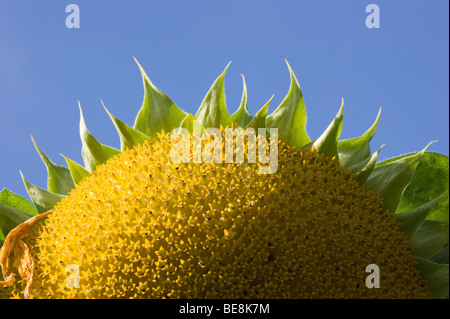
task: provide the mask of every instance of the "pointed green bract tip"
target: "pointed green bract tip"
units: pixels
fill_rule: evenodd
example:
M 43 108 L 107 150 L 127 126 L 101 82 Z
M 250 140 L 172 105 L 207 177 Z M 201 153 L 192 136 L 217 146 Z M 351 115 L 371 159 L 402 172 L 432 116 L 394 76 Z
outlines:
M 248 125 L 248 127 L 254 128 L 256 130 L 259 128 L 263 128 L 267 127 L 266 123 L 267 113 L 268 107 L 274 96 L 273 94 L 272 97 L 266 103 L 257 113 L 253 119 L 252 119 Z
M 375 121 L 371 126 L 362 136 L 355 138 L 344 140 L 338 142 L 338 148 L 339 158 L 341 166 L 347 169 L 352 166 L 366 159 L 371 155 L 369 143 L 373 137 L 376 132 L 378 126 L 379 120 L 381 113 L 381 106 Z
M 46 156 L 39 148 L 34 139 L 32 135 L 31 137 L 32 141 L 38 153 L 45 165 L 47 169 L 48 174 L 47 183 L 47 187 L 48 191 L 58 194 L 64 195 L 68 194 L 71 189 L 75 187 L 69 171 L 67 168 L 57 165 Z
M 250 122 L 252 119 L 252 117 L 248 111 L 248 103 L 247 92 L 247 88 L 244 75 L 241 74 L 243 82 L 243 91 L 240 105 L 237 111 L 232 115 L 231 116 L 232 121 L 237 124 L 242 128 L 246 127 Z
M 154 85 L 150 79 L 147 75 L 143 67 L 142 66 L 134 56 L 133 58 L 138 66 L 139 70 L 140 70 L 144 86 L 144 87 L 148 85 L 152 86 L 154 90 L 160 90 L 155 86 Z
M 427 145 L 419 152 L 422 156 L 431 144 L 436 143 L 439 141 L 437 140 L 433 141 L 432 141 L 427 144 Z
M 103 164 L 110 158 L 116 155 L 120 154 L 120 151 L 111 147 L 101 144 L 87 129 L 80 103 L 78 103 L 80 111 L 80 136 L 82 143 L 82 155 L 85 165 L 86 170 L 92 172 L 99 165 Z
M 348 168 L 348 170 L 352 170 L 351 171 L 356 174 L 354 178 L 362 185 L 364 185 L 369 177 L 372 173 L 376 165 L 376 162 L 379 154 L 381 150 L 385 145 L 382 145 L 376 152 L 366 159 L 361 162 L 354 165 Z
M 342 103 L 338 113 L 323 134 L 314 142 L 313 146 L 317 149 L 319 154 L 323 154 L 329 158 L 333 158 L 339 159 L 338 150 L 337 148 L 338 144 L 338 140 L 342 129 L 344 109 L 344 101 L 342 98 Z
M 308 144 L 310 141 L 306 131 L 306 121 L 307 117 L 306 112 L 306 108 L 304 103 L 302 91 L 295 75 L 286 59 L 285 60 L 290 73 L 291 81 L 289 91 L 281 103 L 272 114 L 268 115 L 266 120 L 267 128 L 277 128 L 280 137 L 285 139 L 297 147 L 302 147 Z
M 201 123 L 203 127 L 207 128 L 211 127 L 218 128 L 222 125 L 224 127 L 229 126 L 230 128 L 233 122 L 231 116 L 230 116 L 226 107 L 225 91 L 224 86 L 224 80 L 226 72 L 231 62 L 230 61 L 224 70 L 214 82 L 204 98 L 195 116 Z
M 92 136 L 87 128 L 84 117 L 80 102 L 79 100 L 78 103 L 78 104 L 80 115 L 79 131 L 81 139 L 84 146 L 85 141 L 91 137 Z
M 299 83 L 289 63 L 287 59 L 283 57 L 284 60 L 287 66 L 290 73 L 291 79 L 293 81 L 297 84 L 299 85 Z
M 423 150 L 415 154 L 398 159 L 385 164 L 382 163 L 377 165 L 365 184 L 371 186 L 374 191 L 381 195 L 383 199 L 383 208 L 393 213 L 395 212 L 401 199 L 405 189 L 411 181 L 415 170 L 422 156 L 426 150 L 433 142 L 430 142 Z
M 123 122 L 119 120 L 111 114 L 102 101 L 101 100 L 102 105 L 112 121 L 120 137 L 121 149 L 123 151 L 128 148 L 132 148 L 136 146 L 145 142 L 149 137 L 137 130 L 129 126 Z
M 133 128 L 150 137 L 157 137 L 157 134 L 164 130 L 165 132 L 169 132 L 173 129 L 179 127 L 180 123 L 185 117 L 185 112 L 178 108 L 172 100 L 163 92 L 152 83 L 142 67 L 136 59 L 135 60 L 141 72 L 144 86 L 144 99 L 135 121 Z

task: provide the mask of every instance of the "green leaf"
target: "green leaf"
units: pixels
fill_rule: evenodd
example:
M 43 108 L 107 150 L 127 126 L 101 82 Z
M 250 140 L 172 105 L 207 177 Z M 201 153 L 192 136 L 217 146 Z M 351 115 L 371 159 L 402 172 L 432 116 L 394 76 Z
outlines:
M 362 136 L 355 138 L 344 140 L 338 142 L 338 151 L 340 163 L 342 167 L 347 168 L 352 166 L 362 161 L 367 158 L 371 155 L 369 144 L 370 141 L 376 132 L 381 112 L 381 107 L 375 121 L 372 125 Z
M 427 279 L 428 283 L 428 287 L 430 291 L 433 298 L 440 299 L 449 299 L 449 267 L 446 267 L 431 275 Z
M 384 145 L 383 145 L 374 153 L 372 155 L 361 162 L 349 167 L 348 170 L 351 170 L 355 175 L 354 179 L 358 181 L 361 185 L 364 185 L 376 166 L 376 161 L 378 157 L 379 153 Z
M 222 73 L 215 81 L 206 95 L 199 108 L 196 114 L 196 118 L 200 121 L 203 127 L 207 128 L 211 127 L 214 128 L 218 128 L 222 125 L 224 127 L 231 127 L 233 121 L 232 120 L 227 110 L 226 105 L 225 93 L 224 84 L 224 80 L 226 72 L 231 62 L 230 62 Z
M 3 242 L 10 230 L 14 228 L 21 223 L 30 218 L 38 214 L 38 212 L 36 208 L 33 204 L 23 197 L 13 193 L 5 188 L 4 190 L 0 192 L 0 247 L 2 246 Z
M 21 172 L 20 172 L 26 189 L 29 196 L 33 202 L 36 206 L 39 213 L 43 213 L 53 208 L 64 196 L 47 191 L 30 183 L 26 180 Z
M 448 245 L 449 241 L 449 221 L 429 220 L 425 220 L 418 228 L 415 234 L 411 239 L 411 243 L 414 248 L 414 255 L 425 258 L 429 258 L 441 251 L 444 247 Z
M 449 264 L 449 248 L 450 247 L 446 246 L 440 252 L 433 256 L 430 260 L 431 261 L 442 264 Z
M 144 89 L 144 98 L 142 106 L 135 120 L 134 128 L 147 136 L 155 138 L 161 131 L 169 132 L 173 129 L 178 127 L 186 115 L 181 109 L 179 109 L 171 99 L 151 82 L 144 70 L 137 60 L 135 60 L 142 74 Z
M 339 159 L 337 148 L 338 141 L 342 128 L 344 108 L 344 101 L 342 98 L 342 103 L 339 112 L 321 136 L 314 142 L 313 146 L 318 150 L 318 155 L 323 154 L 330 158 L 336 157 L 334 158 Z
M 120 154 L 120 151 L 100 143 L 97 140 L 88 130 L 85 123 L 81 107 L 79 104 L 80 112 L 80 135 L 82 143 L 82 155 L 85 165 L 86 169 L 91 172 L 95 170 L 96 166 L 104 163 L 110 158 L 116 155 Z
M 0 204 L 14 208 L 22 211 L 28 214 L 32 215 L 36 215 L 39 213 L 38 212 L 35 206 L 29 201 L 23 197 L 19 195 L 13 193 L 5 188 L 0 193 Z
M 247 127 L 254 128 L 257 133 L 258 128 L 266 128 L 266 121 L 267 111 L 270 103 L 273 97 L 273 94 L 272 96 L 264 106 L 257 112 L 255 116 L 250 122 Z
M 427 281 L 427 286 L 430 291 L 432 297 L 436 299 L 440 299 L 445 296 L 449 289 L 449 269 L 448 265 L 444 265 L 440 264 L 427 260 L 423 258 L 417 257 L 417 263 L 416 267 L 418 268 L 420 272 L 422 277 Z
M 71 189 L 75 187 L 70 172 L 67 168 L 54 164 L 39 148 L 36 143 L 32 136 L 31 138 L 38 153 L 45 165 L 47 169 L 48 174 L 47 183 L 47 187 L 48 191 L 59 194 L 64 195 L 70 192 Z
M 411 210 L 429 201 L 445 191 L 446 193 L 436 206 L 432 210 L 428 218 L 433 219 L 448 220 L 449 216 L 449 157 L 445 155 L 433 152 L 425 152 L 415 172 L 412 180 L 406 189 L 401 200 L 398 208 L 398 212 L 403 212 Z
M 243 81 L 243 91 L 240 105 L 237 111 L 232 115 L 231 114 L 231 118 L 233 122 L 238 124 L 241 128 L 245 128 L 250 122 L 252 119 L 252 117 L 248 111 L 247 92 L 247 88 L 245 80 L 245 77 L 241 74 Z
M 416 257 L 417 263 L 417 267 L 421 272 L 422 275 L 428 275 L 436 272 L 446 267 L 448 267 L 448 264 L 443 264 L 437 263 L 421 257 Z
M 396 211 L 398 204 L 405 189 L 412 179 L 415 170 L 423 154 L 428 146 L 428 144 L 422 151 L 410 156 L 396 160 L 384 165 L 377 165 L 367 180 L 366 185 L 371 186 L 373 191 L 377 192 L 382 197 L 384 210 L 388 210 L 393 213 Z
M 121 150 L 123 151 L 128 148 L 132 148 L 140 144 L 142 144 L 149 139 L 149 137 L 137 130 L 129 126 L 123 122 L 119 120 L 110 113 L 102 101 L 101 103 L 110 117 L 120 137 L 121 146 Z
M 427 217 L 431 211 L 437 204 L 442 197 L 442 195 L 429 202 L 424 204 L 419 207 L 408 212 L 398 214 L 398 213 L 394 214 L 393 217 L 398 220 L 400 224 L 399 228 L 406 236 L 408 241 L 412 238 L 418 228 L 423 222 Z
M 301 147 L 309 143 L 310 141 L 306 131 L 306 121 L 307 117 L 305 105 L 302 92 L 298 81 L 287 60 L 285 59 L 287 65 L 290 73 L 291 81 L 290 88 L 284 99 L 274 112 L 266 118 L 267 128 L 278 128 L 279 135 L 287 140 L 297 147 Z
M 35 215 L 28 214 L 19 209 L 4 205 L 0 203 L 0 240 L 4 241 L 8 233 L 14 228 L 18 225 L 33 217 Z
M 84 168 L 80 165 L 68 158 L 61 154 L 65 159 L 68 165 L 71 175 L 72 178 L 75 184 L 79 184 L 85 177 L 90 176 L 90 173 Z

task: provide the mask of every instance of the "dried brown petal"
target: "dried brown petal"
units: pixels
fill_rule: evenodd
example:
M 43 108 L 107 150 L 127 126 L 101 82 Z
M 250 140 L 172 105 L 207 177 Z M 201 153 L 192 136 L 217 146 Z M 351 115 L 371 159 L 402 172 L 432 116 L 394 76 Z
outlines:
M 25 291 L 25 296 L 27 299 L 29 288 L 32 283 L 34 268 L 34 264 L 29 250 L 26 244 L 22 240 L 33 228 L 35 225 L 52 212 L 51 211 L 37 215 L 31 218 L 19 225 L 9 232 L 0 251 L 0 266 L 2 269 L 3 276 L 5 280 L 0 282 L 0 287 L 6 287 L 11 285 L 14 283 L 15 279 L 11 269 L 11 262 L 12 260 L 11 255 L 14 251 L 15 258 L 12 266 L 17 269 L 22 278 L 28 282 Z

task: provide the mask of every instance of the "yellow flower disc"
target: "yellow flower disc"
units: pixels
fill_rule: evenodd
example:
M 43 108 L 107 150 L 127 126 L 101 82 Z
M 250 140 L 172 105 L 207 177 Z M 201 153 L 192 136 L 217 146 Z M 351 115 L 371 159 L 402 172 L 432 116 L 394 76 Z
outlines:
M 157 140 L 152 140 L 112 158 L 80 183 L 25 240 L 31 251 L 35 266 L 35 276 L 30 291 L 30 298 L 423 298 L 429 295 L 416 267 L 411 245 L 399 230 L 396 220 L 387 212 L 382 212 L 378 195 L 354 180 L 351 173 L 342 169 L 337 161 L 318 155 L 316 151 L 308 149 L 299 150 L 279 141 L 278 170 L 273 174 L 258 174 L 260 164 L 216 163 L 173 163 L 170 159 L 170 151 L 173 144 L 168 135 L 164 134 Z M 366 266 L 376 264 L 380 271 L 380 288 L 368 288 Z M 67 284 L 77 266 L 79 270 L 79 289 Z

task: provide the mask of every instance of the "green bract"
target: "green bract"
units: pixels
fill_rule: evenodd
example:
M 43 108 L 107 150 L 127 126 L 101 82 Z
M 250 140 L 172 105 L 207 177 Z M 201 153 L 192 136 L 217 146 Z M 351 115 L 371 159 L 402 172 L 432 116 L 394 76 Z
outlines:
M 371 127 L 360 137 L 339 141 L 343 123 L 344 109 L 343 101 L 337 114 L 322 135 L 311 141 L 306 131 L 306 120 L 307 116 L 302 91 L 295 75 L 287 62 L 291 83 L 287 95 L 271 115 L 267 115 L 268 107 L 272 98 L 252 117 L 248 111 L 247 87 L 243 76 L 243 92 L 240 105 L 235 113 L 231 115 L 227 111 L 224 86 L 225 75 L 229 64 L 214 82 L 202 102 L 195 116 L 183 111 L 163 92 L 154 85 L 138 63 L 142 75 L 145 93 L 142 106 L 132 127 L 117 119 L 105 108 L 118 132 L 120 139 L 120 150 L 101 144 L 88 130 L 80 107 L 80 133 L 84 165 L 79 164 L 64 156 L 69 168 L 56 165 L 41 151 L 33 140 L 35 146 L 48 171 L 47 189 L 43 189 L 30 183 L 22 176 L 28 194 L 35 206 L 25 199 L 6 190 L 0 193 L 0 245 L 11 230 L 36 214 L 48 211 L 100 165 L 127 148 L 132 148 L 162 131 L 169 132 L 173 129 L 184 128 L 192 132 L 195 119 L 201 122 L 202 128 L 238 125 L 243 128 L 277 128 L 280 138 L 299 148 L 316 148 L 320 154 L 337 159 L 342 167 L 352 171 L 356 180 L 360 183 L 368 185 L 383 198 L 383 209 L 396 213 L 392 216 L 400 222 L 400 229 L 413 246 L 418 268 L 428 283 L 432 296 L 436 298 L 448 297 L 448 282 L 449 278 L 448 255 L 449 231 L 448 218 L 449 214 L 448 201 L 449 158 L 442 154 L 426 152 L 426 147 L 421 151 L 397 157 L 380 163 L 376 163 L 381 148 L 371 154 L 369 143 L 377 130 L 381 109 Z

